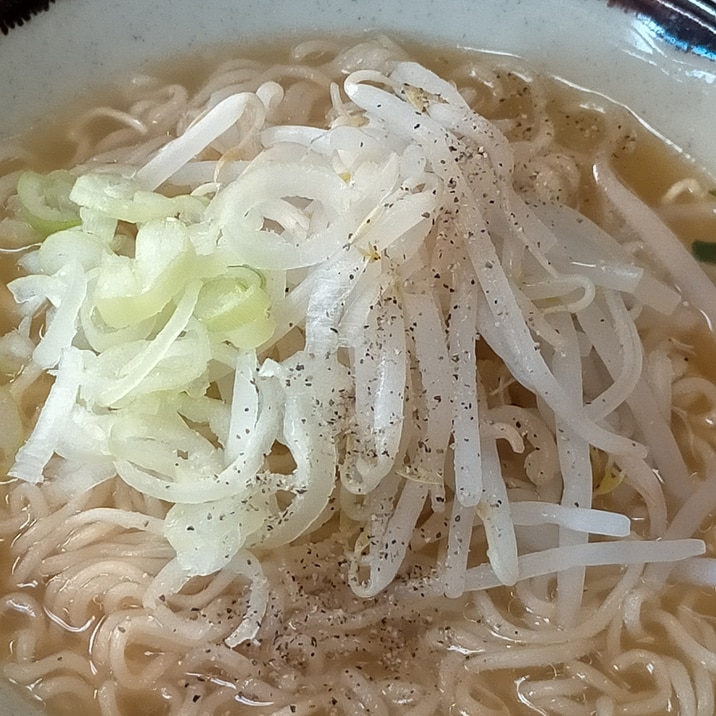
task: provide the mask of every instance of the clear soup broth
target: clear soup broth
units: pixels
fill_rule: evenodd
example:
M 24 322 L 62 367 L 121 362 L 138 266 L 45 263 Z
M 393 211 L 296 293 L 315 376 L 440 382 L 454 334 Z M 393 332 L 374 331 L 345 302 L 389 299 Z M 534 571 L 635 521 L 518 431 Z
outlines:
M 7 418 L 3 471 L 11 471 L 20 441 L 37 434 L 65 364 L 34 359 L 69 294 L 48 292 L 32 311 L 12 299 L 15 278 L 50 274 L 62 254 L 37 253 L 47 233 L 82 231 L 103 247 L 82 255 L 86 296 L 99 296 L 103 261 L 138 262 L 145 222 L 199 226 L 225 188 L 267 164 L 278 170 L 266 187 L 308 163 L 327 182 L 329 169 L 353 191 L 359 181 L 387 187 L 321 263 L 288 263 L 279 269 L 250 266 L 270 300 L 259 319 L 272 322 L 266 338 L 247 347 L 227 333 L 188 343 L 187 352 L 210 351 L 204 369 L 181 382 L 190 360 L 177 348 L 171 365 L 130 353 L 98 378 L 80 378 L 61 429 L 46 415 L 51 452 L 41 465 L 41 483 L 21 475 L 5 479 L 0 517 L 0 640 L 4 674 L 55 714 L 156 716 L 214 714 L 712 714 L 716 652 L 713 577 L 708 576 L 714 544 L 714 340 L 708 311 L 653 251 L 624 211 L 622 195 L 686 246 L 716 238 L 714 181 L 624 108 L 535 72 L 514 57 L 364 39 L 314 40 L 265 48 L 228 48 L 157 68 L 33 129 L 1 155 L 2 333 L 2 401 Z M 86 203 L 76 226 L 43 231 L 17 190 L 19 172 L 132 177 L 167 143 L 207 117 L 219 102 L 242 91 L 254 99 L 236 122 L 159 183 L 156 193 L 185 203 L 158 219 L 136 219 L 126 206 L 116 217 Z M 138 321 L 111 322 L 107 303 L 76 309 L 69 340 L 89 374 L 92 358 L 116 349 L 121 331 L 142 350 L 164 336 L 186 299 L 174 292 L 161 307 Z M 326 230 L 341 220 L 313 186 L 253 200 L 240 221 L 259 212 L 264 240 Z M 578 272 L 578 258 L 564 265 L 529 239 L 536 217 L 552 232 L 594 221 L 619 247 L 603 249 L 617 278 L 564 279 Z M 238 430 L 253 431 L 271 410 L 284 416 L 253 469 L 236 467 L 243 502 L 206 501 L 206 519 L 197 512 L 203 498 L 163 499 L 160 487 L 191 482 L 218 490 L 215 475 L 247 452 Z M 597 438 L 592 442 L 512 360 L 510 321 L 523 326 L 558 386 L 575 400 Z M 458 100 L 389 75 L 396 62 L 409 58 L 422 63 L 459 90 L 467 105 L 491 124 L 470 127 L 444 113 Z M 380 89 L 413 112 L 417 139 L 385 144 L 393 129 L 378 105 L 365 109 L 342 85 L 349 75 L 360 90 Z M 512 291 L 503 319 L 488 304 L 491 288 L 470 245 L 478 232 L 471 196 Z M 347 290 L 324 304 L 329 339 L 312 323 L 310 292 L 350 271 L 334 255 L 353 246 L 366 300 Z M 444 146 L 459 168 L 447 176 L 428 146 L 422 125 L 454 123 Z M 424 208 L 393 245 L 391 219 L 372 235 L 370 224 L 410 200 Z M 176 342 L 210 332 L 198 307 L 204 287 Z M 307 394 L 315 397 L 303 446 L 290 429 Z M 146 376 L 109 398 L 98 385 L 131 381 L 122 369 L 135 363 Z M 189 238 L 197 267 L 209 252 L 198 229 Z M 651 289 L 626 288 L 631 270 L 650 275 Z M 377 404 L 398 406 L 402 416 L 376 422 Z M 256 423 L 242 423 L 237 396 L 242 389 L 247 411 L 256 410 Z M 377 144 L 364 162 L 358 140 L 360 131 Z M 236 520 L 232 530 L 212 533 L 209 521 Z M 194 447 L 219 465 L 201 470 Z M 326 470 L 323 498 L 311 478 Z M 659 551 L 660 543 L 673 544 L 681 558 Z M 482 494 L 469 496 L 479 471 Z M 304 520 L 294 536 L 284 525 Z M 175 280 L 192 286 L 190 270 Z M 502 166 L 505 145 L 514 166 Z

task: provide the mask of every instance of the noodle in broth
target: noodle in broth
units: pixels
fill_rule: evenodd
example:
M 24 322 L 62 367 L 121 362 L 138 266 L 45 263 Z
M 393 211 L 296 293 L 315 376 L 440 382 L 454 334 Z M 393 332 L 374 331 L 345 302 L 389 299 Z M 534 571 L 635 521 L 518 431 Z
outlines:
M 5 675 L 61 714 L 438 714 L 713 714 L 716 647 L 714 620 L 714 383 L 710 324 L 716 316 L 716 289 L 666 225 L 690 242 L 715 223 L 707 181 L 684 164 L 653 162 L 660 175 L 633 178 L 652 140 L 627 111 L 539 77 L 515 58 L 460 53 L 427 61 L 448 83 L 421 67 L 389 39 L 356 44 L 310 40 L 287 51 L 287 58 L 229 59 L 191 87 L 142 75 L 126 91 L 126 105 L 93 107 L 64 129 L 62 166 L 71 169 L 71 199 L 82 207 L 79 225 L 45 232 L 29 219 L 19 178 L 26 168 L 47 172 L 58 167 L 17 143 L 5 147 L 0 192 L 6 211 L 0 230 L 10 290 L 3 287 L 3 469 L 9 472 L 0 522 Z M 226 280 L 251 295 L 251 320 L 229 330 L 213 307 L 227 299 Z M 126 287 L 140 274 L 147 283 L 135 295 Z

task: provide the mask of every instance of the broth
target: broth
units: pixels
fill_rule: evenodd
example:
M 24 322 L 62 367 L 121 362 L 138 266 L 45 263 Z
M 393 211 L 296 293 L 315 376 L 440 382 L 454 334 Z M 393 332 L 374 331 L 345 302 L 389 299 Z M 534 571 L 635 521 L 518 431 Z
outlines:
M 669 620 L 677 612 L 691 638 L 698 639 L 699 620 L 712 624 L 716 602 L 712 588 L 671 585 L 652 593 L 641 567 L 589 567 L 581 614 L 598 610 L 610 600 L 630 600 L 632 621 L 608 621 L 581 645 L 568 639 L 557 645 L 535 634 L 559 618 L 552 603 L 557 577 L 547 575 L 450 599 L 419 588 L 444 549 L 440 540 L 451 524 L 449 511 L 442 515 L 424 507 L 402 578 L 414 586 L 412 593 L 385 591 L 363 600 L 350 590 L 348 571 L 349 538 L 338 529 L 341 517 L 329 517 L 315 532 L 276 552 L 261 552 L 271 586 L 265 626 L 258 639 L 231 651 L 219 639 L 172 641 L 157 632 L 156 622 L 172 617 L 148 615 L 136 626 L 121 616 L 142 609 L 141 592 L 173 554 L 163 538 L 136 530 L 80 522 L 68 533 L 64 521 L 92 508 L 117 507 L 163 518 L 170 504 L 139 494 L 116 477 L 70 499 L 52 483 L 26 489 L 9 479 L 0 518 L 1 652 L 10 679 L 21 682 L 55 714 L 110 714 L 113 707 L 132 716 L 219 714 L 389 713 L 395 713 L 610 714 L 614 704 L 654 705 L 652 713 L 681 713 L 686 697 L 662 685 L 680 668 L 696 683 L 700 707 L 713 687 L 712 669 L 681 666 L 684 646 L 669 635 Z M 716 216 L 708 198 L 683 193 L 663 207 L 660 201 L 675 184 L 694 179 L 708 189 L 714 183 L 661 138 L 654 136 L 625 110 L 549 78 L 533 78 L 531 70 L 513 58 L 408 45 L 409 53 L 458 85 L 523 149 L 540 131 L 530 117 L 540 108 L 550 118 L 556 146 L 545 165 L 528 158 L 517 170 L 515 181 L 529 201 L 562 200 L 576 202 L 581 212 L 611 231 L 620 221 L 608 213 L 591 177 L 591 164 L 568 163 L 603 144 L 608 133 L 616 137 L 612 151 L 615 169 L 638 197 L 658 210 L 686 244 L 716 234 Z M 647 313 L 645 344 L 657 346 L 669 340 L 680 346 L 675 363 L 684 374 L 716 379 L 712 360 L 715 340 L 702 318 L 682 304 L 673 323 Z M 210 577 L 200 577 L 166 602 L 190 624 L 235 624 L 250 595 L 245 581 L 228 579 L 215 596 Z M 126 113 L 147 86 L 178 82 L 192 94 L 199 91 L 209 71 L 234 54 L 223 49 L 214 55 L 157 69 L 158 82 L 143 80 L 90 100 L 86 108 L 105 104 Z M 67 166 L 76 145 L 66 137 L 79 120 L 75 109 L 72 118 L 34 129 L 22 142 L 33 155 L 26 165 L 41 172 Z M 626 480 L 594 498 L 594 507 L 619 511 L 631 503 L 633 533 L 648 538 L 653 525 L 637 489 Z M 482 342 L 479 359 L 496 365 L 486 380 L 489 397 L 504 392 L 531 408 L 538 402 L 517 384 L 506 384 L 495 353 Z M 25 502 L 28 522 L 47 520 L 63 541 L 48 550 L 44 533 L 20 549 L 27 525 L 10 514 Z M 707 396 L 677 404 L 677 411 L 702 413 L 694 433 L 707 440 L 711 426 Z M 62 598 L 62 580 L 84 580 L 97 591 L 85 606 Z M 488 641 L 525 645 L 524 659 L 513 668 L 487 650 Z M 121 633 L 125 623 L 136 639 L 123 660 L 115 656 L 107 635 L 110 624 Z M 287 46 L 246 52 L 258 62 L 285 63 L 290 50 Z M 709 465 L 700 451 L 683 449 L 697 485 Z M 92 144 L 117 128 L 115 118 L 92 120 Z M 699 530 L 712 556 L 716 525 L 710 517 Z M 476 567 L 488 558 L 485 542 L 477 539 L 468 566 Z M 1 257 L 5 282 L 17 274 L 14 254 Z M 14 575 L 34 551 L 37 562 L 20 585 Z M 507 89 L 499 102 L 486 99 L 486 87 L 493 82 Z M 128 668 L 119 687 L 107 672 L 112 663 Z M 510 451 L 501 444 L 499 456 L 506 469 L 516 469 Z M 556 179 L 546 172 L 550 161 L 571 168 Z M 329 107 L 325 102 L 314 107 L 307 123 L 316 123 Z M 688 447 L 690 433 L 674 419 L 674 429 Z M 82 556 L 89 571 L 84 576 L 71 568 Z M 43 400 L 49 386 L 40 384 L 32 410 Z M 445 708 L 445 694 L 455 694 L 453 710 Z M 41 612 L 33 621 L 25 616 L 32 608 Z M 633 618 L 640 605 L 648 616 Z

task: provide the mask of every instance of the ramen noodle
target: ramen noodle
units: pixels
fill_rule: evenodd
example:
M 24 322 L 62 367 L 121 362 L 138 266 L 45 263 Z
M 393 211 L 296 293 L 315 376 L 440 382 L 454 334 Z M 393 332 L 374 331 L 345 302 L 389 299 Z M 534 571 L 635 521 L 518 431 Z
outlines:
M 515 57 L 415 50 L 422 64 L 386 37 L 353 43 L 309 40 L 270 58 L 233 56 L 178 82 L 158 74 L 137 76 L 113 101 L 79 112 L 47 138 L 6 144 L 2 156 L 3 335 L 0 341 L 3 470 L 8 474 L 0 522 L 5 676 L 60 713 L 194 716 L 216 714 L 713 714 L 716 664 L 714 528 L 716 387 L 711 364 L 716 288 L 689 248 L 694 238 L 704 259 L 715 216 L 709 181 L 684 161 L 671 160 L 628 110 L 538 75 Z

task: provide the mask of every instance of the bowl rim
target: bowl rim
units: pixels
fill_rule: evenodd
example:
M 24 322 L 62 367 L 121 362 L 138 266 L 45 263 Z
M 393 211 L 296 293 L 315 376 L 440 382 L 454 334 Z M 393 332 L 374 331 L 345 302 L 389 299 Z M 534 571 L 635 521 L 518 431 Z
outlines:
M 279 20 L 280 34 L 377 30 L 406 35 L 424 41 L 511 52 L 527 58 L 537 69 L 555 72 L 572 84 L 590 87 L 624 104 L 628 104 L 660 133 L 669 138 L 716 175 L 716 135 L 707 119 L 716 115 L 716 63 L 702 53 L 681 51 L 644 13 L 625 11 L 604 0 L 543 0 L 532 4 L 517 0 L 444 0 L 437 15 L 432 0 L 415 0 L 405 7 L 378 0 L 210 0 L 200 5 L 191 0 L 148 6 L 144 0 L 105 4 L 90 0 L 58 3 L 0 41 L 0 136 L 19 132 L 44 111 L 109 83 L 118 72 L 152 63 L 178 45 L 192 50 L 227 39 L 231 33 L 236 41 L 272 36 L 262 26 L 266 10 Z M 40 714 L 21 696 L 19 687 L 0 682 L 0 716 Z M 669 121 L 669 108 L 677 105 L 683 110 L 679 122 Z M 615 94 L 614 87 L 626 79 L 629 88 Z M 83 35 L 76 32 L 78 26 L 87 29 Z M 112 38 L 102 44 L 95 37 Z M 446 8 L 454 13 L 450 20 Z

